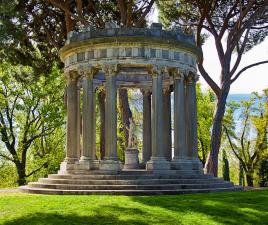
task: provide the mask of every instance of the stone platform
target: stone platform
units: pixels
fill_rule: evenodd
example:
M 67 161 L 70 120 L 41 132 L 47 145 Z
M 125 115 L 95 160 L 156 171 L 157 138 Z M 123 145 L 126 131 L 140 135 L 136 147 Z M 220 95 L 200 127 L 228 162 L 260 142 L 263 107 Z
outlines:
M 76 195 L 149 195 L 172 194 L 198 193 L 211 192 L 237 191 L 242 190 L 242 187 L 233 185 L 233 183 L 225 181 L 219 178 L 215 178 L 209 175 L 200 174 L 193 172 L 185 171 L 179 171 L 174 174 L 154 174 L 153 172 L 144 170 L 123 170 L 117 174 L 109 175 L 109 171 L 76 171 L 71 174 L 58 174 L 48 175 L 48 178 L 42 178 L 37 181 L 39 182 L 32 182 L 25 186 L 20 186 L 20 191 L 25 193 L 40 194 Z

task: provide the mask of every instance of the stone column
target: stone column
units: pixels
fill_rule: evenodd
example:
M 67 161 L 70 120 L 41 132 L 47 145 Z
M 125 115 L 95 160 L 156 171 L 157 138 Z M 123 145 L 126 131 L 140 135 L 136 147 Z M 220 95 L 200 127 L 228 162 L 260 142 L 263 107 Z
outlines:
M 115 171 L 119 171 L 120 170 L 120 166 L 117 155 L 117 100 L 116 93 L 117 95 L 116 84 L 116 75 L 118 70 L 117 65 L 110 65 L 102 67 L 104 72 L 105 72 L 106 81 L 105 85 L 106 91 L 105 116 L 105 157 L 103 161 L 101 162 L 100 169 L 105 170 Z
M 77 157 L 80 158 L 81 154 L 81 131 L 82 125 L 81 116 L 80 99 L 81 98 L 80 93 L 80 84 L 78 84 L 77 95 Z
M 184 82 L 185 76 L 183 72 L 178 70 L 179 69 L 171 69 L 170 72 L 174 79 L 174 156 L 171 165 L 172 169 L 187 170 L 192 169 L 192 165 L 191 162 L 188 162 L 186 139 L 186 131 L 188 124 L 186 124 L 185 97 L 185 93 Z
M 74 169 L 74 165 L 75 163 L 78 159 L 78 153 L 77 148 L 78 144 L 77 125 L 78 111 L 77 104 L 78 96 L 77 85 L 79 77 L 78 72 L 76 71 L 69 71 L 64 73 L 67 79 L 68 84 L 67 87 L 67 140 L 66 157 L 64 161 L 61 165 L 61 171 L 71 170 Z
M 96 157 L 95 142 L 95 131 L 96 133 L 95 126 L 96 121 L 95 116 L 95 92 L 93 84 L 93 77 L 98 71 L 97 69 L 92 67 L 88 71 L 84 71 L 83 74 L 83 81 L 82 85 L 83 89 L 83 99 L 82 120 L 83 124 L 82 133 L 83 134 L 82 141 L 83 143 L 80 161 L 81 165 L 82 163 L 86 168 L 87 169 L 93 169 L 96 162 L 95 161 Z
M 149 89 L 144 89 L 142 90 L 143 98 L 143 139 L 142 164 L 145 165 L 146 165 L 147 161 L 149 161 L 152 154 L 152 144 L 151 125 L 151 90 Z
M 172 148 L 171 129 L 171 101 L 170 97 L 171 93 L 170 87 L 164 87 L 163 92 L 163 133 L 163 143 L 164 153 L 166 160 L 171 161 L 172 155 Z
M 188 159 L 192 161 L 193 167 L 194 170 L 198 170 L 202 171 L 202 165 L 199 159 L 198 159 L 197 130 L 197 113 L 196 92 L 196 82 L 198 79 L 198 75 L 192 72 L 189 72 L 187 76 L 186 83 L 186 103 L 187 109 L 186 111 L 188 115 L 187 116 L 187 121 L 188 127 L 186 136 L 188 152 L 187 153 Z
M 151 67 L 150 69 L 149 67 L 149 72 L 152 76 L 152 155 L 150 161 L 148 161 L 146 166 L 147 170 L 152 170 L 155 172 L 163 172 L 163 170 L 169 170 L 170 168 L 170 164 L 165 158 L 163 146 L 163 95 L 162 84 L 163 72 L 163 68 L 155 67 Z

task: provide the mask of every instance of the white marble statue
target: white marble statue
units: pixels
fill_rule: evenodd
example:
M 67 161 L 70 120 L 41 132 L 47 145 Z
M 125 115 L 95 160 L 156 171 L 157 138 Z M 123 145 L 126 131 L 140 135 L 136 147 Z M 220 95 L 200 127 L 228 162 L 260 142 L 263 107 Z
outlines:
M 128 144 L 128 148 L 137 148 L 137 138 L 135 132 L 136 134 L 136 126 L 132 118 L 130 118 L 129 121 L 130 122 L 129 129 L 127 127 L 127 129 L 129 132 Z

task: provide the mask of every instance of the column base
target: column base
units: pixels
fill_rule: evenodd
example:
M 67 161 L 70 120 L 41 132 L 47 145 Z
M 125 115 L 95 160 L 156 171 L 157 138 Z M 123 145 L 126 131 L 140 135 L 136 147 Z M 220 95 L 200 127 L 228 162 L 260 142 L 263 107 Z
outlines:
M 77 166 L 78 168 L 76 169 L 83 170 L 98 170 L 99 168 L 100 161 L 98 160 L 89 159 L 85 157 L 81 157 L 80 161 L 79 159 L 79 164 Z
M 151 157 L 150 161 L 147 162 L 146 167 L 147 170 L 170 170 L 170 162 L 169 162 L 163 157 Z
M 76 158 L 65 158 L 63 162 L 60 165 L 60 171 L 63 171 L 74 170 L 76 165 L 78 161 L 78 159 Z
M 196 171 L 200 171 L 200 173 L 203 173 L 203 169 L 202 164 L 199 160 L 195 159 L 173 159 L 171 162 L 171 169 L 177 170 L 181 170 L 188 171 L 192 170 Z
M 122 167 L 122 165 L 120 161 L 114 160 L 103 160 L 102 161 L 101 160 L 99 164 L 99 168 L 100 170 L 111 171 L 120 171 Z

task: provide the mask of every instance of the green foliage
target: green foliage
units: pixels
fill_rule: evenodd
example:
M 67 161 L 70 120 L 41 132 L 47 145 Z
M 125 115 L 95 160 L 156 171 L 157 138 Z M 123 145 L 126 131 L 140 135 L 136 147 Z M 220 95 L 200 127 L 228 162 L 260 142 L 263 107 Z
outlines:
M 39 19 L 30 14 L 36 10 L 33 10 L 32 4 L 34 4 L 29 1 L 15 0 L 5 0 L 0 2 L 0 15 L 1 13 L 0 22 L 0 61 L 8 61 L 14 65 L 20 65 L 29 66 L 36 69 L 35 70 L 39 72 L 34 74 L 38 76 L 43 73 L 49 73 L 52 67 L 53 61 L 59 61 L 56 51 L 49 44 L 44 41 L 46 36 L 43 29 L 40 28 L 40 25 L 37 29 L 37 21 L 43 22 Z M 36 32 L 31 28 L 36 27 Z M 38 3 L 40 4 L 38 7 L 43 4 Z
M 17 186 L 17 175 L 15 167 L 11 163 L 4 161 L 0 159 L 0 188 L 8 188 Z
M 64 153 L 65 145 L 65 126 L 57 128 L 52 135 L 45 136 L 41 138 L 36 140 L 33 144 L 32 148 L 29 150 L 28 155 L 27 161 L 28 161 L 27 167 L 28 175 L 32 171 L 37 171 L 33 175 L 27 178 L 27 181 L 35 181 L 41 177 L 45 177 L 49 174 L 57 173 L 60 164 L 63 160 L 65 156 L 65 151 Z M 42 166 L 40 170 L 40 166 Z
M 227 181 L 230 181 L 229 168 L 229 163 L 226 152 L 227 151 L 223 150 L 223 154 L 221 155 L 223 155 L 223 159 L 222 162 L 223 160 L 222 170 L 223 172 L 222 171 L 223 175 L 223 179 Z
M 268 185 L 268 159 L 265 159 L 261 161 L 257 174 L 258 176 L 257 180 L 259 185 L 261 186 L 259 187 L 267 187 Z
M 0 137 L 2 141 L 0 144 L 2 147 L 0 151 L 0 158 L 13 163 L 16 167 L 18 175 L 18 183 L 23 184 L 26 178 L 33 175 L 46 167 L 48 171 L 56 171 L 57 164 L 63 159 L 62 154 L 64 147 L 64 133 L 63 129 L 64 117 L 63 94 L 64 86 L 63 77 L 58 67 L 54 65 L 50 74 L 41 74 L 41 77 L 35 75 L 36 71 L 32 67 L 19 65 L 14 66 L 9 63 L 5 62 L 0 65 Z
M 118 119 L 116 120 L 118 121 L 117 124 L 117 149 L 118 159 L 123 162 L 125 161 L 125 153 L 124 155 L 125 147 L 125 143 L 123 129 L 123 125 L 121 115 L 122 114 L 118 113 L 117 116 Z
M 225 115 L 224 124 L 225 135 L 222 137 L 229 141 L 229 147 L 234 155 L 239 161 L 245 173 L 248 185 L 253 186 L 253 180 L 256 179 L 256 173 L 262 161 L 267 158 L 268 154 L 267 142 L 268 120 L 268 91 L 264 90 L 262 95 L 258 95 L 257 93 L 253 93 L 252 98 L 248 101 L 242 101 L 238 103 L 230 103 Z M 239 110 L 240 111 L 239 116 L 239 122 L 235 124 L 234 113 Z M 243 178 L 240 175 L 239 180 Z
M 210 140 L 211 130 L 213 119 L 213 115 L 215 107 L 215 97 L 212 91 L 210 90 L 203 91 L 202 92 L 201 87 L 198 83 L 197 86 L 197 95 L 198 125 L 198 147 L 199 157 L 204 166 L 208 154 L 210 149 Z

